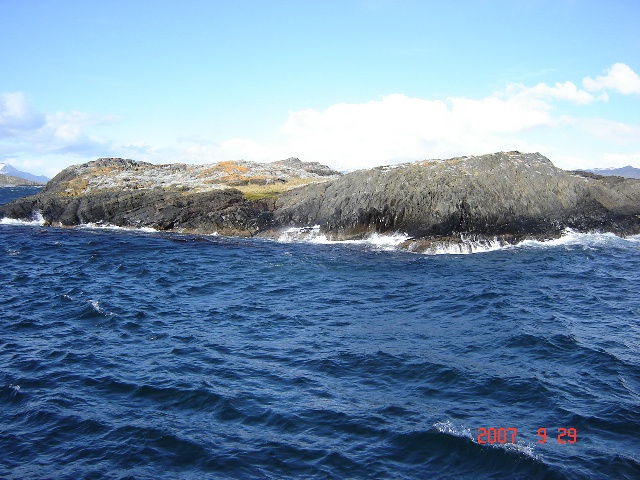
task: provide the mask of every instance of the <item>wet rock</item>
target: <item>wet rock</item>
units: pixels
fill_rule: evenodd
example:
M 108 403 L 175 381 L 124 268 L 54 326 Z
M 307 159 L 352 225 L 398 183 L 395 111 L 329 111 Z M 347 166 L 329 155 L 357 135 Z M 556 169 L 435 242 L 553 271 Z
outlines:
M 399 231 L 415 237 L 459 237 L 461 233 L 485 236 L 505 235 L 515 237 L 557 235 L 567 227 L 581 231 L 604 230 L 623 234 L 640 232 L 640 182 L 636 180 L 571 173 L 557 168 L 546 158 L 538 153 L 501 152 L 496 154 L 426 161 L 353 172 L 327 183 L 307 186 L 284 193 L 275 204 L 274 224 L 286 226 L 310 226 L 317 223 L 329 238 L 338 239 L 360 238 L 372 232 L 387 233 Z

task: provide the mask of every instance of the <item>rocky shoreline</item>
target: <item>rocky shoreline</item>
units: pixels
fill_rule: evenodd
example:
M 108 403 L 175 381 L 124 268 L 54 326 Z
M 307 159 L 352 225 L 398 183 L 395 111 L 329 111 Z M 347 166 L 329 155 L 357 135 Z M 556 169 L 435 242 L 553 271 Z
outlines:
M 109 224 L 124 227 L 243 236 L 277 236 L 286 228 L 319 226 L 321 233 L 331 240 L 361 239 L 373 233 L 386 234 L 401 232 L 411 237 L 400 245 L 410 251 L 424 251 L 444 242 L 455 243 L 471 238 L 481 241 L 516 243 L 525 239 L 557 238 L 567 228 L 582 232 L 597 231 L 626 235 L 640 233 L 640 180 L 560 170 L 540 153 L 500 152 L 488 155 L 459 157 L 445 160 L 430 160 L 357 171 L 343 175 L 317 163 L 306 163 L 294 158 L 266 164 L 238 161 L 222 162 L 211 165 L 156 165 L 130 160 L 109 158 L 67 168 L 50 181 L 40 193 L 0 206 L 0 217 L 29 219 L 38 211 L 49 225 L 71 226 L 86 223 Z

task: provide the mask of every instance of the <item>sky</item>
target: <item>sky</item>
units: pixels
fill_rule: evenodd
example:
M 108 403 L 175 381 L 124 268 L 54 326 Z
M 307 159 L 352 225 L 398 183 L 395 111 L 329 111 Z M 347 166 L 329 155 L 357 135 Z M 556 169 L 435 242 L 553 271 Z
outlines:
M 155 163 L 212 163 L 224 160 L 274 161 L 290 157 L 319 162 L 343 171 L 411 161 L 516 150 L 542 153 L 561 169 L 640 166 L 640 0 L 175 0 L 0 0 L 0 161 L 32 173 L 53 176 L 63 168 L 103 157 L 120 157 Z

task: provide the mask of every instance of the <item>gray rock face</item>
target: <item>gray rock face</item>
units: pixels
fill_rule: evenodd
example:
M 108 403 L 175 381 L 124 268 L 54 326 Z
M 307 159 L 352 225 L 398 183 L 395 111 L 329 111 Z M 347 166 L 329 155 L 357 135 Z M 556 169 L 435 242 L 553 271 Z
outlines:
M 303 162 L 297 158 L 291 157 L 284 160 L 273 162 L 274 165 L 290 168 L 294 170 L 303 171 L 313 175 L 328 177 L 340 175 L 338 173 L 327 166 L 316 162 Z
M 276 204 L 274 223 L 281 225 L 309 226 L 319 224 L 322 232 L 335 239 L 357 238 L 375 231 L 380 233 L 400 231 L 415 237 L 459 237 L 460 233 L 486 236 L 501 235 L 511 239 L 529 236 L 557 235 L 567 227 L 583 231 L 600 229 L 622 233 L 640 231 L 640 182 L 629 179 L 610 180 L 595 176 L 581 176 L 558 169 L 546 158 L 539 154 L 523 154 L 517 151 L 497 154 L 420 162 L 353 172 L 331 182 L 303 187 L 281 195 Z

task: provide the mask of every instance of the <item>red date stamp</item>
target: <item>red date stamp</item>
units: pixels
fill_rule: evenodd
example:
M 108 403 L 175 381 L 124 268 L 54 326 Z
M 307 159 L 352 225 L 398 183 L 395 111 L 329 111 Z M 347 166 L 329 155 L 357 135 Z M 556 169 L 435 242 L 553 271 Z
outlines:
M 479 444 L 487 444 L 485 443 L 493 444 L 497 443 L 502 444 L 507 443 L 510 434 L 511 443 L 515 443 L 515 440 L 517 432 L 517 428 L 486 428 L 482 427 L 478 429 L 478 438 L 477 440 Z
M 499 428 L 489 427 L 491 428 L 479 427 L 477 439 L 478 444 L 495 444 L 516 443 L 517 428 Z M 573 444 L 577 443 L 578 434 L 575 428 L 558 427 L 557 432 L 557 444 Z M 538 438 L 538 443 L 543 444 L 548 441 L 548 435 L 547 428 L 539 428 L 537 432 Z
M 575 444 L 577 441 L 577 430 L 574 428 L 561 427 L 557 429 L 558 433 L 557 438 L 557 444 Z M 547 442 L 547 428 L 539 428 L 537 433 L 539 438 L 537 443 L 543 444 Z

